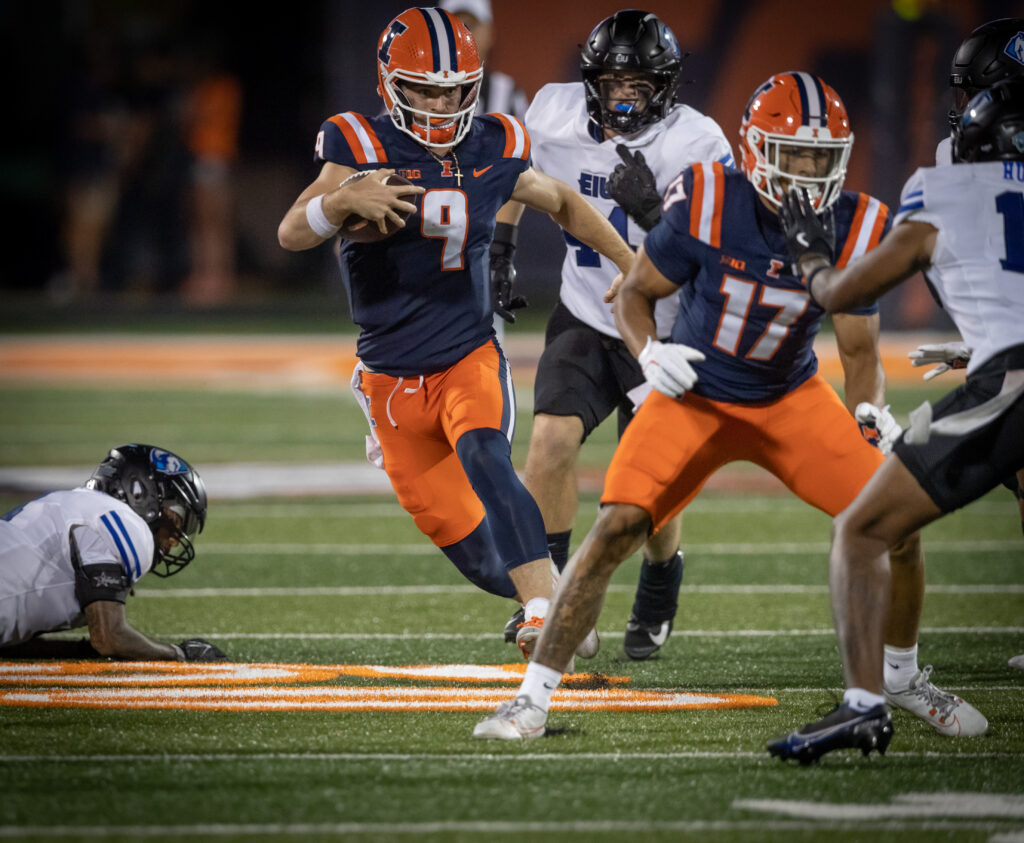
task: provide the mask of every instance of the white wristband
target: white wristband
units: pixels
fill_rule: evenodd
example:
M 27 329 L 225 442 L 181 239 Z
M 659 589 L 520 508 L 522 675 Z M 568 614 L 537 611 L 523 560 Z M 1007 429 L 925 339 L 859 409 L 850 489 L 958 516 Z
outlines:
M 336 234 L 341 225 L 333 225 L 326 217 L 322 209 L 323 194 L 315 197 L 308 202 L 305 209 L 307 221 L 312 231 L 322 238 L 328 238 Z

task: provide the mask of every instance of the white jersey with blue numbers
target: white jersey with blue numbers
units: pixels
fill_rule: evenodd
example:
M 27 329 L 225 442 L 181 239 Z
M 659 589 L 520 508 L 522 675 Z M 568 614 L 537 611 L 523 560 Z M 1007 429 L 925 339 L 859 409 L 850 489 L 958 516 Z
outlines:
M 927 275 L 942 305 L 958 327 L 964 342 L 974 350 L 966 373 L 971 374 L 997 353 L 1024 342 L 1024 162 L 999 161 L 918 169 L 904 186 L 895 224 L 908 220 L 928 223 L 939 230 Z
M 606 185 L 608 176 L 622 160 L 615 148 L 622 143 L 632 152 L 640 151 L 654 174 L 660 194 L 681 171 L 697 161 L 718 161 L 733 166 L 732 150 L 717 122 L 686 105 L 675 105 L 665 117 L 631 138 L 616 138 L 599 142 L 592 136 L 582 83 L 548 84 L 539 91 L 527 112 L 526 123 L 533 142 L 533 163 L 536 168 L 577 188 L 613 225 L 634 249 L 642 243 L 646 233 L 609 196 Z M 612 262 L 566 233 L 568 248 L 563 266 L 560 297 L 576 318 L 607 335 L 619 337 L 610 305 L 602 299 L 619 270 Z M 677 296 L 658 301 L 655 314 L 659 337 L 669 336 L 679 305 Z
M 19 643 L 44 632 L 81 626 L 85 623 L 84 611 L 75 595 L 76 577 L 71 545 L 72 529 L 81 566 L 117 564 L 131 584 L 151 569 L 154 553 L 153 534 L 144 520 L 127 505 L 102 492 L 82 488 L 46 494 L 0 517 L 0 645 Z

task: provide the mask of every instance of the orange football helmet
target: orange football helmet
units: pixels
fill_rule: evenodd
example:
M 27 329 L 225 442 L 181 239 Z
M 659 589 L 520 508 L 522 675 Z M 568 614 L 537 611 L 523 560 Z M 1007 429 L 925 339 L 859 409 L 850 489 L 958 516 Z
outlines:
M 378 91 L 395 126 L 427 147 L 446 148 L 459 143 L 469 131 L 484 70 L 474 41 L 468 29 L 452 14 L 441 8 L 409 8 L 389 23 L 380 36 L 377 53 Z M 402 82 L 450 88 L 461 86 L 462 94 L 458 108 L 454 113 L 444 114 L 413 108 L 402 88 Z
M 755 91 L 748 104 L 740 128 L 740 153 L 741 167 L 756 190 L 774 206 L 779 207 L 782 193 L 794 185 L 808 190 L 816 212 L 821 213 L 835 202 L 841 192 L 854 139 L 845 107 L 836 92 L 818 77 L 804 72 L 786 72 L 772 77 Z M 806 158 L 814 163 L 810 175 L 806 166 L 799 172 L 792 169 L 792 159 Z

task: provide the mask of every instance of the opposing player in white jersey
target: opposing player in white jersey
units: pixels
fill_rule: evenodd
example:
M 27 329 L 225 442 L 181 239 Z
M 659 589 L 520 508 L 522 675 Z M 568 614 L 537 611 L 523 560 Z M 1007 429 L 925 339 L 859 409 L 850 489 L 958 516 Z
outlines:
M 547 84 L 536 95 L 527 114 L 535 167 L 577 187 L 635 249 L 660 217 L 662 192 L 682 169 L 703 160 L 733 164 L 731 148 L 717 123 L 690 107 L 674 102 L 681 66 L 680 48 L 672 31 L 652 13 L 626 9 L 600 22 L 587 39 L 581 54 L 582 83 Z M 561 571 L 567 561 L 571 532 L 578 507 L 577 460 L 583 441 L 616 409 L 620 435 L 649 390 L 639 365 L 621 340 L 606 296 L 617 271 L 609 261 L 567 234 L 568 247 L 562 270 L 560 300 L 550 318 L 535 384 L 534 422 L 524 480 L 542 510 L 552 557 Z M 624 650 L 632 659 L 648 659 L 665 641 L 672 627 L 683 568 L 678 517 L 646 543 L 634 609 L 627 625 Z M 656 317 L 660 336 L 668 337 L 679 306 L 675 297 L 658 302 Z
M 842 704 L 820 721 L 805 726 L 768 745 L 771 753 L 806 763 L 835 748 L 885 749 L 893 732 L 882 689 L 883 631 L 889 604 L 890 547 L 926 525 L 984 495 L 1024 464 L 1024 77 L 1002 81 L 970 100 L 954 132 L 954 166 L 918 169 L 904 187 L 893 230 L 877 249 L 841 270 L 834 268 L 818 247 L 826 233 L 802 196 L 790 194 L 784 212 L 788 243 L 812 298 L 832 313 L 874 300 L 918 271 L 926 270 L 939 298 L 972 351 L 965 384 L 932 405 L 927 402 L 910 414 L 910 424 L 888 457 L 850 506 L 836 518 L 830 562 L 833 611 L 844 661 L 847 690 Z
M 164 577 L 178 572 L 194 558 L 193 537 L 203 529 L 208 501 L 203 481 L 189 464 L 171 452 L 147 445 L 130 444 L 113 449 L 82 488 L 50 492 L 0 517 L 0 656 L 32 652 L 31 639 L 43 633 L 88 625 L 91 648 L 101 655 L 125 659 L 207 661 L 226 658 L 217 647 L 201 639 L 190 639 L 176 645 L 157 642 L 130 626 L 125 619 L 125 599 L 139 579 L 148 572 Z

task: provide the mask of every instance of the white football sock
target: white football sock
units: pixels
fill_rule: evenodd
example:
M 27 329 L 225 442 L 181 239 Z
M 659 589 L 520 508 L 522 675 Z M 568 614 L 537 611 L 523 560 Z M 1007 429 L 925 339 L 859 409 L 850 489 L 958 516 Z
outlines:
M 865 712 L 878 705 L 886 703 L 884 696 L 872 693 L 860 688 L 848 688 L 844 693 L 843 702 L 846 704 L 854 711 L 860 713 Z
M 915 644 L 912 648 L 899 648 L 888 645 L 884 645 L 884 664 L 883 668 L 884 688 L 892 693 L 906 690 L 914 677 L 919 671 L 917 656 L 919 647 Z
M 562 673 L 532 660 L 527 666 L 526 674 L 517 694 L 529 696 L 532 703 L 545 711 L 549 709 L 551 695 L 557 689 L 562 677 Z
M 542 597 L 536 597 L 529 600 L 524 606 L 525 614 L 525 619 L 528 621 L 535 618 L 544 618 L 547 613 L 550 599 Z

